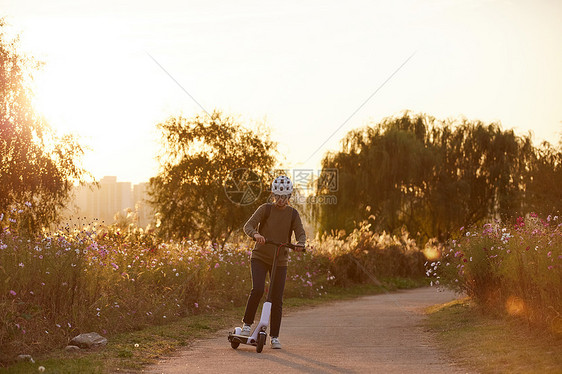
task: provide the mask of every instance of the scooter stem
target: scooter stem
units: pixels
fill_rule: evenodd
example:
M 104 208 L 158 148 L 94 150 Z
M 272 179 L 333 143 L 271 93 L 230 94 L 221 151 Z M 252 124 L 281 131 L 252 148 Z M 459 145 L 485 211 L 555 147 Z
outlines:
M 274 258 L 273 266 L 272 267 L 270 279 L 270 283 L 266 300 L 266 302 L 271 302 L 272 291 L 275 280 L 275 278 L 277 266 L 278 261 L 279 253 L 283 245 L 279 245 L 277 248 Z

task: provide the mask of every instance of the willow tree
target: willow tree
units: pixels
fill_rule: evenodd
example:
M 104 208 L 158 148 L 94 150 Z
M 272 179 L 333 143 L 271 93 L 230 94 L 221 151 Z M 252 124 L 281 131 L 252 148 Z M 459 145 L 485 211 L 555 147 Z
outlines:
M 530 179 L 528 183 L 529 187 L 526 194 L 526 201 L 530 208 L 543 213 L 546 215 L 550 214 L 557 215 L 562 213 L 562 139 L 557 148 L 548 142 L 543 142 L 535 151 L 533 160 L 530 166 Z
M 529 137 L 518 137 L 511 131 L 503 131 L 497 123 L 485 124 L 478 121 L 444 122 L 425 115 L 412 115 L 406 112 L 403 116 L 387 118 L 375 125 L 352 131 L 343 139 L 341 151 L 327 154 L 322 163 L 323 168 L 335 168 L 339 170 L 340 188 L 335 193 L 338 201 L 337 205 L 324 205 L 320 207 L 319 217 L 321 230 L 352 229 L 355 222 L 375 216 L 374 228 L 396 233 L 405 228 L 422 243 L 433 237 L 443 239 L 463 225 L 469 225 L 491 217 L 508 217 L 521 211 L 525 189 L 529 181 L 528 166 L 533 154 L 533 149 Z M 328 193 L 319 189 L 320 194 Z
M 70 199 L 73 183 L 82 181 L 87 172 L 79 165 L 84 151 L 71 135 L 58 136 L 32 107 L 33 94 L 30 87 L 34 74 L 40 66 L 38 62 L 21 54 L 18 50 L 18 39 L 10 39 L 5 35 L 6 25 L 4 20 L 0 18 L 0 202 L 0 213 L 3 220 L 0 224 L 6 223 L 7 217 L 17 215 L 14 219 L 21 228 L 27 231 L 35 231 L 58 220 L 62 209 Z
M 162 151 L 160 157 L 160 170 L 157 176 L 150 180 L 150 201 L 159 216 L 159 232 L 164 236 L 170 238 L 189 238 L 224 243 L 232 233 L 240 228 L 259 204 L 267 200 L 267 194 L 258 192 L 267 189 L 270 174 L 275 163 L 276 145 L 269 138 L 267 132 L 257 133 L 246 128 L 235 119 L 215 110 L 211 115 L 203 114 L 190 118 L 172 117 L 157 126 L 162 132 Z M 253 174 L 252 183 L 258 183 L 257 190 L 253 198 L 245 202 L 235 200 L 225 192 L 225 181 L 232 177 L 232 173 L 240 170 Z M 249 192 L 249 178 L 243 177 L 239 186 L 241 192 Z
M 338 170 L 339 187 L 335 194 L 337 198 L 337 204 L 333 206 L 326 205 L 321 207 L 320 222 L 325 229 L 351 229 L 356 222 L 372 215 L 376 217 L 377 225 L 386 229 L 400 227 L 410 214 L 410 211 L 420 204 L 424 194 L 424 180 L 427 180 L 433 171 L 433 154 L 430 148 L 426 147 L 426 124 L 421 117 L 414 121 L 385 121 L 378 126 L 355 130 L 349 133 L 342 142 L 342 151 L 328 154 L 322 161 L 323 168 L 334 168 Z M 338 212 L 329 212 L 334 209 Z
M 430 198 L 430 204 L 436 213 L 436 221 L 440 228 L 437 237 L 442 238 L 462 226 L 474 224 L 487 219 L 508 219 L 523 212 L 525 192 L 529 181 L 528 166 L 532 159 L 534 150 L 529 136 L 523 137 L 516 136 L 512 130 L 503 130 L 498 123 L 485 124 L 480 121 L 470 122 L 465 120 L 459 123 L 444 122 L 435 134 L 433 143 L 439 155 L 436 178 Z

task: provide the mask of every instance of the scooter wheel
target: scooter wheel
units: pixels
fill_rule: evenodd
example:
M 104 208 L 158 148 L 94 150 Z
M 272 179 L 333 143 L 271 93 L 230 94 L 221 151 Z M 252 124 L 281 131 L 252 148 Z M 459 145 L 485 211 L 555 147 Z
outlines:
M 257 341 L 257 345 L 256 349 L 257 353 L 261 353 L 265 344 L 266 340 L 267 334 L 263 332 L 260 332 L 258 335 Z
M 231 342 L 231 346 L 233 349 L 237 349 L 239 347 L 240 343 L 238 342 L 231 341 L 233 342 Z

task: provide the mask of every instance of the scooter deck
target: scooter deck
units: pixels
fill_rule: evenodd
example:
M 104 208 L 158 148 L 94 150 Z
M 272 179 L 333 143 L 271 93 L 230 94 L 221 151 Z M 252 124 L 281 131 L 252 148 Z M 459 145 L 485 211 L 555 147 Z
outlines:
M 246 336 L 238 335 L 230 333 L 229 334 L 228 339 L 231 343 L 232 342 L 243 344 L 247 344 L 255 346 L 257 345 L 257 342 L 248 343 L 248 341 L 250 337 Z

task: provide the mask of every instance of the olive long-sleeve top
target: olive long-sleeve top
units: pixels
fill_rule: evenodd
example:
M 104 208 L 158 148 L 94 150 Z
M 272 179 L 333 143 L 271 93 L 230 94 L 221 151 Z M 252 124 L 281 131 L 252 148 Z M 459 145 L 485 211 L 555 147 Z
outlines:
M 291 238 L 294 231 L 298 245 L 305 245 L 306 239 L 306 234 L 298 211 L 291 228 L 291 221 L 294 208 L 286 205 L 284 209 L 279 208 L 273 203 L 270 214 L 262 229 L 260 229 L 261 234 L 267 239 L 277 242 L 283 243 L 287 242 L 289 233 Z M 256 243 L 253 249 L 251 258 L 260 260 L 270 265 L 273 265 L 274 255 L 277 247 L 270 244 L 260 244 Z M 246 234 L 252 238 L 258 231 L 258 226 L 265 215 L 267 204 L 262 204 L 254 213 L 246 223 L 243 229 Z M 278 262 L 278 266 L 288 266 L 288 250 L 284 247 L 279 255 Z

